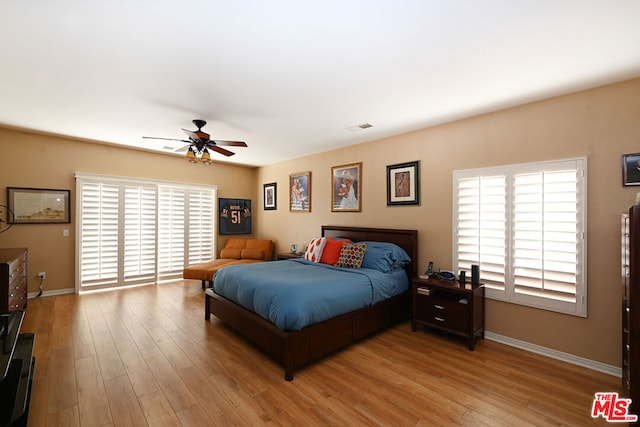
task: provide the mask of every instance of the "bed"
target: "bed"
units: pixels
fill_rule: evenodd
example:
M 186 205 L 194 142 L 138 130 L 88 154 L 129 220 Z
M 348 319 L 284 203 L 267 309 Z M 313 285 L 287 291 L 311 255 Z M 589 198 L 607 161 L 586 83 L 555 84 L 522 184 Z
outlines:
M 208 322 L 213 315 L 284 366 L 284 376 L 287 381 L 293 380 L 294 372 L 299 368 L 370 335 L 407 319 L 410 314 L 410 285 L 406 291 L 375 303 L 295 330 L 280 328 L 273 322 L 216 293 L 214 289 L 207 289 L 205 296 L 205 318 Z M 405 250 L 412 261 L 403 267 L 409 280 L 417 275 L 417 231 L 391 229 L 336 226 L 321 226 L 321 237 L 345 238 L 355 242 L 365 241 L 393 243 Z M 277 261 L 283 265 L 292 261 Z

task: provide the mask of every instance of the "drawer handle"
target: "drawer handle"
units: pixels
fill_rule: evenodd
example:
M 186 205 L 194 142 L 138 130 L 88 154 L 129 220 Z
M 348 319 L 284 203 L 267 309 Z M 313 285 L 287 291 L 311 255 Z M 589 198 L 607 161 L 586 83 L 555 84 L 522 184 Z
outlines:
M 445 320 L 445 319 L 438 317 L 434 317 L 435 320 L 440 322 L 444 322 Z
M 436 305 L 433 306 L 437 309 L 443 310 L 446 308 L 444 307 L 436 304 Z

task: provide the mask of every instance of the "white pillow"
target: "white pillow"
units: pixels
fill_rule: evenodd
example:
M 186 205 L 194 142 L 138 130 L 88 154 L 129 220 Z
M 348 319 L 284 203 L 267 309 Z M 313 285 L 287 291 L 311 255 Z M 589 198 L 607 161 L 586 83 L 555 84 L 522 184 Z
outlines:
M 323 238 L 315 238 L 310 241 L 305 252 L 304 259 L 313 262 L 320 262 L 321 257 L 323 251 L 326 244 L 326 238 L 322 237 Z

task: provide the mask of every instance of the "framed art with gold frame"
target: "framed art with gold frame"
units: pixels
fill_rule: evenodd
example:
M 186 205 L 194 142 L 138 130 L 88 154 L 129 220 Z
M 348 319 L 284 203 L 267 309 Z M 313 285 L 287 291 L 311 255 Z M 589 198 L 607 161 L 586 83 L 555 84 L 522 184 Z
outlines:
M 331 200 L 331 212 L 361 212 L 361 204 L 362 188 L 361 184 L 362 176 L 362 162 L 332 167 L 331 170 L 332 185 Z
M 311 171 L 307 171 L 290 174 L 289 177 L 289 210 L 292 212 L 311 212 Z

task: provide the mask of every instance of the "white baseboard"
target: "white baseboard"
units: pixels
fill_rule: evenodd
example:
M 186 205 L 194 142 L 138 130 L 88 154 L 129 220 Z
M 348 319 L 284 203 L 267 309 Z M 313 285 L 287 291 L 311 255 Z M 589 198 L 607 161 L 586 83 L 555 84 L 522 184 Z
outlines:
M 491 332 L 485 331 L 485 338 L 490 340 L 545 356 L 590 369 L 614 376 L 621 378 L 622 374 L 621 368 L 577 356 L 537 345 L 497 334 Z
M 51 296 L 76 293 L 74 288 L 68 288 L 66 289 L 62 289 L 47 291 L 43 291 L 43 294 L 39 296 Z M 30 299 L 38 297 L 38 292 L 33 292 L 35 293 L 29 293 L 28 295 L 28 299 Z

